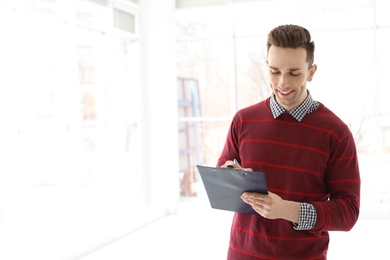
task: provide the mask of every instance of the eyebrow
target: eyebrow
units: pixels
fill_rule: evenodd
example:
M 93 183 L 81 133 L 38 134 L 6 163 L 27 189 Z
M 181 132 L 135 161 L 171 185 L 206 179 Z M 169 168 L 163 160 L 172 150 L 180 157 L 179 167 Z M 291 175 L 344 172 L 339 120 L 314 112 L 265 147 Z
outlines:
M 292 69 L 288 69 L 288 71 L 298 71 L 303 69 L 300 68 L 290 68 Z M 280 70 L 278 68 L 271 66 L 269 66 L 269 68 L 275 70 Z

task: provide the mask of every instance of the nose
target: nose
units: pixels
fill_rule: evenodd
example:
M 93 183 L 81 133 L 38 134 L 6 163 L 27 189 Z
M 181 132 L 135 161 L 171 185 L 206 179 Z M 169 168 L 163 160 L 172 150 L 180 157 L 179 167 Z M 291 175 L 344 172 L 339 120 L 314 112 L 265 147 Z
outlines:
M 285 75 L 280 75 L 277 79 L 276 85 L 280 88 L 283 89 L 287 87 L 288 87 L 288 80 L 287 75 L 283 74 Z

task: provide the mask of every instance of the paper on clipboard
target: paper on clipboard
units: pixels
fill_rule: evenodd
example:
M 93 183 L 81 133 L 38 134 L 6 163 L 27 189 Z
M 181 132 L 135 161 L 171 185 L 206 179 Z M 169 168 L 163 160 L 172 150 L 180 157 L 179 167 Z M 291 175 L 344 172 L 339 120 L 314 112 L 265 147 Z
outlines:
M 257 214 L 250 205 L 246 204 L 241 198 L 241 194 L 246 191 L 267 194 L 268 190 L 266 179 L 264 172 L 251 172 L 228 168 L 211 167 L 205 166 L 197 165 L 198 170 L 205 188 L 207 194 L 212 208 L 250 214 Z

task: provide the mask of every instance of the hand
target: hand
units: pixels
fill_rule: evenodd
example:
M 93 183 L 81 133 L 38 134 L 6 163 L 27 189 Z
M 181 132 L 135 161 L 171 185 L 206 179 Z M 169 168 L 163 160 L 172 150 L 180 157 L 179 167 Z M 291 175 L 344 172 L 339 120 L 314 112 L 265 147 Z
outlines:
M 268 194 L 264 194 L 252 192 L 244 192 L 241 197 L 245 203 L 251 205 L 254 210 L 258 213 L 265 218 L 272 219 L 285 219 L 290 221 L 296 223 L 298 222 L 299 214 L 299 204 L 296 202 L 285 200 L 284 201 L 281 197 L 274 193 L 270 192 Z
M 235 168 L 235 169 L 239 169 L 245 171 L 254 171 L 250 168 L 243 168 L 239 165 L 233 161 L 229 160 L 227 161 L 222 165 L 219 167 L 224 168 L 228 168 L 226 167 L 231 166 Z

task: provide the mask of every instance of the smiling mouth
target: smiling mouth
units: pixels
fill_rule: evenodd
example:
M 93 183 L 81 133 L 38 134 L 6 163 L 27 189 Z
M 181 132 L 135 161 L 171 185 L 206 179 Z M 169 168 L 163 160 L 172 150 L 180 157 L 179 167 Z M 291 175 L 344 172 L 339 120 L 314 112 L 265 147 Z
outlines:
M 285 96 L 288 95 L 293 92 L 293 90 L 289 91 L 280 91 L 279 89 L 279 93 Z

